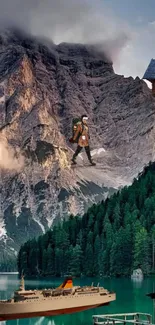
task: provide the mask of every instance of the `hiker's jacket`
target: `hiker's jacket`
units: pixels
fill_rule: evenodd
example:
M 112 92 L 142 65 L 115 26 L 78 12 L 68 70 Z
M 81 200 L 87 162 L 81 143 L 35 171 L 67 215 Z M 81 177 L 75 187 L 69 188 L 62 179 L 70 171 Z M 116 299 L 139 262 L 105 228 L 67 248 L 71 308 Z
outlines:
M 81 122 L 79 122 L 77 128 L 77 129 L 74 135 L 73 140 L 76 140 L 78 137 L 78 145 L 81 147 L 85 147 L 89 146 L 89 130 L 88 125 L 84 124 Z

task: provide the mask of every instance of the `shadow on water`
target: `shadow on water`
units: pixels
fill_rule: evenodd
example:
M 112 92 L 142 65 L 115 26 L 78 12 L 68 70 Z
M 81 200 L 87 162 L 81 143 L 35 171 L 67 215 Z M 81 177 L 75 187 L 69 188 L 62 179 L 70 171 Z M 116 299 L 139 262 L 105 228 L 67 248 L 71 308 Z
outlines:
M 92 324 L 92 315 L 97 314 L 115 313 L 119 313 L 140 312 L 153 314 L 153 305 L 151 299 L 146 296 L 146 294 L 153 291 L 153 286 L 155 289 L 155 278 L 147 278 L 142 281 L 133 281 L 129 279 L 125 278 L 112 279 L 108 278 L 107 279 L 91 278 L 84 278 L 80 279 L 74 279 L 74 285 L 91 285 L 92 281 L 96 285 L 99 283 L 106 288 L 111 291 L 116 292 L 117 297 L 116 301 L 112 302 L 109 306 L 102 307 L 74 314 L 68 315 L 64 315 L 52 317 L 44 317 L 28 319 L 17 320 L 4 322 L 0 322 L 0 325 L 88 325 Z M 19 282 L 17 276 L 13 275 L 7 275 L 3 276 L 0 276 L 0 295 L 1 299 L 10 298 L 15 290 L 18 288 Z M 50 288 L 58 286 L 64 280 L 62 279 L 51 278 L 53 279 L 41 280 L 26 280 L 25 285 L 26 289 L 35 289 Z

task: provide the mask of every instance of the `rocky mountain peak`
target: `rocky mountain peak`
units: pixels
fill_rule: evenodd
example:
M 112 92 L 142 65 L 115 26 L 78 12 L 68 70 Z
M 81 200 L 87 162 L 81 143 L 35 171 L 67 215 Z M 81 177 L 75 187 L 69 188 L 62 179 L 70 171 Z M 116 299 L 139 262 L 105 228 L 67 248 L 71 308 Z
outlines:
M 121 186 L 129 184 L 146 163 L 153 159 L 154 153 L 154 133 L 155 101 L 146 84 L 138 78 L 125 78 L 114 73 L 112 64 L 98 46 L 64 43 L 56 45 L 48 40 L 36 39 L 17 31 L 4 31 L 0 36 L 0 129 L 1 207 L 0 235 L 2 249 L 7 246 L 7 253 L 11 254 L 17 251 L 22 242 L 47 230 L 52 224 L 70 213 L 77 214 L 82 214 L 89 206 L 105 197 Z M 68 140 L 71 135 L 72 118 L 85 113 L 89 115 L 92 154 L 97 163 L 96 168 L 87 166 L 84 152 L 78 159 L 78 167 L 73 169 L 70 164 L 71 157 L 76 147 L 70 145 Z

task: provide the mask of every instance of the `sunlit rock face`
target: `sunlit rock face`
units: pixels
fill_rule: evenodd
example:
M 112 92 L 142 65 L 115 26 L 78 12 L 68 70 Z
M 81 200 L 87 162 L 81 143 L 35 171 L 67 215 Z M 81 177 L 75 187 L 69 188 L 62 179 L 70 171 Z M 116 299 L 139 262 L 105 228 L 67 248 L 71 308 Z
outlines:
M 6 248 L 7 254 L 14 254 L 22 243 L 28 239 L 43 233 L 54 223 L 70 214 L 77 214 L 82 215 L 90 205 L 101 200 L 122 186 L 129 184 L 149 161 L 154 159 L 154 137 L 155 101 L 145 83 L 138 78 L 125 78 L 114 73 L 112 64 L 104 54 L 94 47 L 77 44 L 61 44 L 57 46 L 45 40 L 34 39 L 17 31 L 12 32 L 8 31 L 0 35 L 0 175 L 1 179 L 0 198 L 0 248 L 1 252 Z M 97 167 L 89 167 L 84 152 L 78 157 L 78 167 L 72 168 L 70 162 L 75 146 L 69 144 L 68 140 L 71 135 L 72 119 L 85 113 L 88 114 L 91 138 L 90 142 L 93 158 L 97 163 Z

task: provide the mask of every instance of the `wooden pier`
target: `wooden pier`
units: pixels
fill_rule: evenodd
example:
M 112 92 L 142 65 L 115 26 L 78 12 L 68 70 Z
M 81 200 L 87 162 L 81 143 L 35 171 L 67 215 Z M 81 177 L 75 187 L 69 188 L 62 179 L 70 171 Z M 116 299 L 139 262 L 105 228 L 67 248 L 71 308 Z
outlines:
M 113 325 L 117 324 L 121 324 L 125 325 L 129 323 L 131 324 L 142 325 L 153 325 L 152 322 L 152 317 L 150 314 L 142 313 L 126 313 L 122 314 L 115 314 L 97 315 L 93 315 L 93 321 L 94 325 L 108 325 L 112 324 Z

